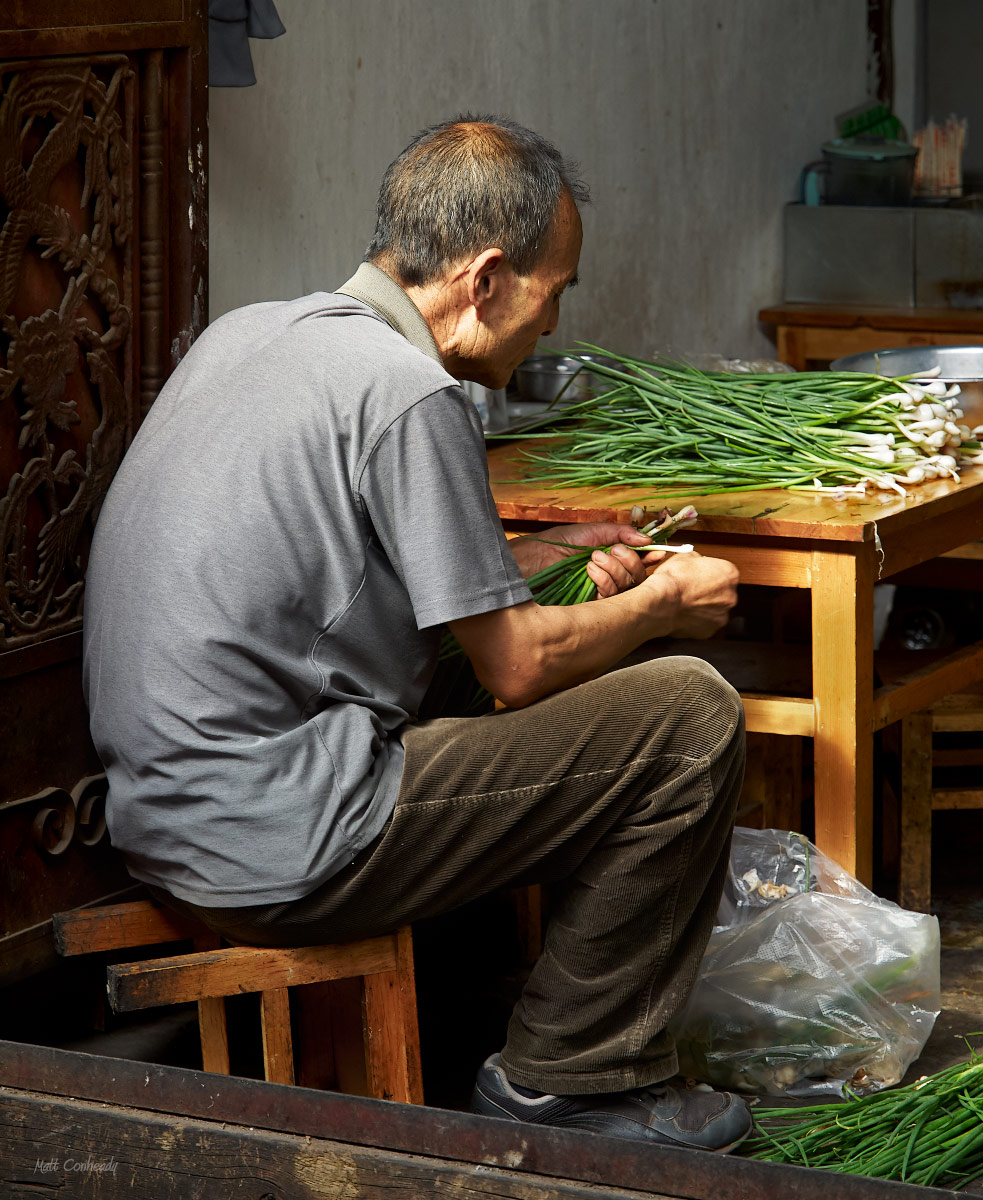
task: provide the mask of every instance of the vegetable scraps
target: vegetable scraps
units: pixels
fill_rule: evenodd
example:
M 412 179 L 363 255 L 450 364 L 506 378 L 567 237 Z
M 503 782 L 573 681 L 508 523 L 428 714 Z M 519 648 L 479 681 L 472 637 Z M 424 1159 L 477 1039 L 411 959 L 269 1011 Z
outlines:
M 633 485 L 690 495 L 775 488 L 864 495 L 869 487 L 906 495 L 908 487 L 943 476 L 958 480 L 960 468 L 983 463 L 983 447 L 978 439 L 983 427 L 963 424 L 959 385 L 938 380 L 939 369 L 899 379 L 855 372 L 815 372 L 736 374 L 700 370 L 681 362 L 630 358 L 579 342 L 591 354 L 582 367 L 607 385 L 586 400 L 549 410 L 538 423 L 515 437 L 542 437 L 545 425 L 558 434 L 551 443 L 523 453 L 532 465 L 529 478 L 562 486 Z M 615 363 L 598 362 L 595 353 Z
M 762 1109 L 755 1113 L 756 1130 L 744 1148 L 750 1157 L 858 1175 L 945 1187 L 961 1187 L 983 1174 L 983 1058 L 968 1042 L 970 1059 L 906 1086 L 840 1102 L 809 1107 Z

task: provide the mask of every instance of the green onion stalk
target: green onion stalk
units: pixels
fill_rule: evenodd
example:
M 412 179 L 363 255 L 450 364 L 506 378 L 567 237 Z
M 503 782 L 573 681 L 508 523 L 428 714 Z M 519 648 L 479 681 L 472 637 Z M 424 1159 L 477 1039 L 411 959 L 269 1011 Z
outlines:
M 772 489 L 830 492 L 841 498 L 873 488 L 905 495 L 910 486 L 945 476 L 958 480 L 960 469 L 983 463 L 979 426 L 971 430 L 959 405 L 959 386 L 936 379 L 939 369 L 899 378 L 852 372 L 733 373 L 706 371 L 667 359 L 646 360 L 621 356 L 581 342 L 582 369 L 604 384 L 585 400 L 551 408 L 535 423 L 509 438 L 551 438 L 550 443 L 524 450 L 528 479 L 560 486 L 638 486 L 661 496 Z M 577 350 L 562 353 L 577 359 Z
M 527 579 L 533 597 L 540 606 L 580 604 L 596 598 L 596 587 L 587 572 L 587 566 L 596 550 L 610 551 L 610 546 L 578 546 L 543 538 L 532 538 L 537 541 L 563 548 L 569 552 Z M 666 514 L 641 527 L 641 532 L 649 537 L 649 544 L 631 547 L 638 553 L 644 553 L 666 544 L 674 533 L 695 523 L 699 514 L 691 504 L 674 514 Z M 445 662 L 463 655 L 463 650 L 451 631 L 446 629 L 440 645 L 439 662 Z M 462 715 L 483 710 L 491 700 L 490 694 L 476 683 L 475 690 L 466 702 Z
M 970 1059 L 906 1086 L 824 1105 L 756 1110 L 755 1130 L 741 1151 L 753 1158 L 851 1174 L 940 1187 L 961 1187 L 983 1174 L 983 1058 L 970 1046 Z

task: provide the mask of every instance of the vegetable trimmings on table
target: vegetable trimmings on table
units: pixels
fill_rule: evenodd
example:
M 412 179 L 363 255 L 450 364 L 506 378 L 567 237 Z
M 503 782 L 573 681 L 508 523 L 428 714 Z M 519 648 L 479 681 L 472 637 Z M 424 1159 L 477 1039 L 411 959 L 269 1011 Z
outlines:
M 839 1103 L 793 1109 L 783 1108 L 758 1110 L 755 1116 L 756 1132 L 744 1149 L 752 1157 L 859 1175 L 946 1187 L 963 1186 L 983 1173 L 983 1058 L 973 1049 L 968 1060 L 906 1086 Z
M 851 372 L 733 374 L 703 371 L 679 362 L 634 359 L 594 347 L 583 368 L 604 383 L 593 397 L 546 413 L 541 424 L 520 436 L 541 436 L 548 425 L 553 443 L 523 452 L 530 465 L 528 478 L 563 486 L 636 485 L 665 493 L 667 487 L 689 495 L 777 488 L 863 494 L 868 487 L 905 494 L 909 486 L 940 477 L 958 478 L 960 468 L 983 463 L 979 432 L 964 423 L 958 388 L 926 374 L 897 378 Z M 612 367 L 596 360 L 597 353 L 615 362 Z

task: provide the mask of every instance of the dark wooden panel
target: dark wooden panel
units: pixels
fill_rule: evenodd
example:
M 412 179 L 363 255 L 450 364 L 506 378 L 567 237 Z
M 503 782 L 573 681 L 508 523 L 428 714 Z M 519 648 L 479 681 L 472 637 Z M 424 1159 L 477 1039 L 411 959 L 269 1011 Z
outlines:
M 56 1096 L 72 1102 L 44 1127 L 56 1131 L 42 1140 L 14 1118 L 0 1121 L 0 1136 L 10 1140 L 0 1153 L 0 1165 L 14 1153 L 33 1170 L 39 1146 L 51 1156 L 85 1151 L 84 1139 L 64 1132 L 88 1128 L 89 1105 L 73 1107 L 79 1100 L 130 1108 L 139 1120 L 151 1113 L 178 1115 L 183 1121 L 155 1128 L 177 1130 L 203 1121 L 218 1133 L 221 1125 L 296 1135 L 347 1163 L 369 1162 L 352 1148 L 363 1147 L 411 1155 L 423 1163 L 413 1191 L 413 1176 L 406 1175 L 401 1191 L 378 1179 L 374 1190 L 367 1176 L 348 1175 L 348 1188 L 328 1174 L 321 1196 L 431 1197 L 489 1177 L 494 1181 L 480 1195 L 522 1196 L 527 1193 L 496 1190 L 499 1174 L 538 1186 L 539 1177 L 623 1190 L 612 1195 L 688 1197 L 692 1200 L 719 1200 L 720 1196 L 775 1200 L 861 1200 L 951 1200 L 952 1192 L 774 1164 L 509 1122 L 440 1109 L 375 1100 L 4 1042 L 0 1042 L 0 1106 L 27 1098 L 13 1095 L 9 1089 L 28 1091 L 54 1105 Z M 169 1169 L 181 1175 L 184 1191 L 162 1195 L 282 1197 L 306 1194 L 276 1185 L 266 1189 L 263 1169 L 256 1169 L 251 1191 L 233 1192 L 226 1178 L 213 1191 L 211 1178 L 195 1174 L 204 1161 L 195 1145 L 185 1153 L 169 1153 Z M 429 1159 L 470 1166 L 448 1189 L 438 1186 Z M 127 1185 L 126 1196 L 156 1194 Z M 108 1138 L 104 1152 L 121 1159 Z M 42 1188 L 23 1187 L 21 1194 L 35 1196 Z M 530 1191 L 531 1197 L 558 1193 Z M 322 1145 L 328 1130 L 333 1144 Z M 24 1142 L 35 1149 L 25 1156 Z
M 88 731 L 79 664 L 84 579 L 94 520 L 124 451 L 160 387 L 207 322 L 207 3 L 201 0 L 9 0 L 0 7 L 0 726 L 3 744 L 0 784 L 0 976 L 5 980 L 49 964 L 53 954 L 50 913 L 108 898 L 128 879 L 106 839 L 85 839 L 68 827 L 79 782 L 101 771 Z
M 227 1200 L 234 1197 L 269 1200 L 320 1200 L 327 1197 L 399 1198 L 403 1200 L 431 1200 L 436 1195 L 450 1195 L 465 1200 L 581 1200 L 667 1200 L 664 1191 L 614 1188 L 394 1151 L 351 1146 L 321 1137 L 302 1137 L 66 1100 L 51 1100 L 16 1092 L 3 1099 L 4 1119 L 0 1129 L 0 1184 L 7 1196 L 33 1196 L 50 1189 L 63 1198 L 84 1197 L 96 1200 L 137 1196 L 150 1200 Z
M 193 39 L 200 18 L 198 0 L 103 0 L 5 0 L 0 21 L 0 58 L 27 57 L 118 51 L 187 45 Z

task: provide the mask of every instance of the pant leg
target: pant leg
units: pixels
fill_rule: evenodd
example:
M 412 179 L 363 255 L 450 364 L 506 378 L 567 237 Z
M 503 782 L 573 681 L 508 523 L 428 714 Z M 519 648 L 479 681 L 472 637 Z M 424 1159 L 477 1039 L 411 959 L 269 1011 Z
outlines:
M 739 696 L 702 659 L 670 658 L 638 664 L 544 699 L 529 707 L 480 717 L 422 722 L 405 730 L 405 769 L 393 816 L 378 838 L 347 868 L 299 901 L 240 909 L 194 909 L 196 914 L 231 939 L 253 944 L 292 945 L 366 937 L 451 909 L 498 889 L 534 882 L 555 884 L 543 955 L 533 970 L 510 1022 L 502 1063 L 513 1082 L 561 1094 L 616 1091 L 659 1081 L 676 1072 L 675 1050 L 665 1027 L 689 994 L 710 931 L 721 891 L 743 768 L 743 716 Z

